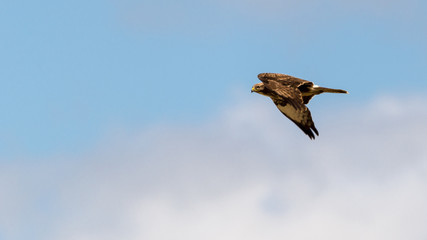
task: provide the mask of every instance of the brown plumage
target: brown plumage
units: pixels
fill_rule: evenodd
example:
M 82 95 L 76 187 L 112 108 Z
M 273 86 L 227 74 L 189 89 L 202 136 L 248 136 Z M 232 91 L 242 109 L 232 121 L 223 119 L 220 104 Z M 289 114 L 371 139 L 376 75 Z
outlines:
M 311 100 L 313 96 L 326 92 L 333 93 L 348 93 L 347 91 L 339 89 L 335 89 L 320 87 L 309 81 L 301 79 L 288 75 L 277 73 L 262 73 L 257 76 L 263 82 L 253 85 L 251 92 L 255 92 L 270 97 L 281 112 L 293 122 L 306 134 L 312 139 L 316 138 L 314 134 L 319 135 L 312 119 L 310 111 L 305 105 Z

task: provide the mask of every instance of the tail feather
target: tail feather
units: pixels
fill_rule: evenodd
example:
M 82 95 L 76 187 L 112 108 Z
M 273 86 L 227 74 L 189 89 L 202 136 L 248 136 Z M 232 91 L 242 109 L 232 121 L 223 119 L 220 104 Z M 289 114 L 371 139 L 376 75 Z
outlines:
M 343 93 L 347 94 L 348 92 L 344 90 L 339 89 L 335 89 L 322 87 L 316 87 L 316 90 L 319 90 L 323 92 L 336 93 Z

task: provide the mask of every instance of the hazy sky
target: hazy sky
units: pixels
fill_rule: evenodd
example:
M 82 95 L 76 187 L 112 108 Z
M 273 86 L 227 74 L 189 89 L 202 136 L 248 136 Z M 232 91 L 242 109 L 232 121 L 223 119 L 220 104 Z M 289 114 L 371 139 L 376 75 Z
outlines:
M 427 2 L 419 0 L 369 0 L 349 1 L 327 0 L 241 0 L 171 1 L 167 0 L 51 1 L 4 1 L 0 2 L 0 105 L 3 111 L 0 123 L 0 239 L 155 239 L 388 239 L 426 239 L 427 153 L 425 142 L 427 116 L 425 90 L 427 86 Z M 282 72 L 313 81 L 318 85 L 349 90 L 349 95 L 324 95 L 316 97 L 309 105 L 320 136 L 313 142 L 276 110 L 270 99 L 250 92 L 251 85 L 258 82 L 256 75 L 262 72 Z

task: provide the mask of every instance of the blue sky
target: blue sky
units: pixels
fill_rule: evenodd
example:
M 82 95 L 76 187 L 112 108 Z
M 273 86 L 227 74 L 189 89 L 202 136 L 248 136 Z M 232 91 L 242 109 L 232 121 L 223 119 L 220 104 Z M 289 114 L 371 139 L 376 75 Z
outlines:
M 385 3 L 381 2 L 341 3 L 334 1 L 300 3 L 296 1 L 284 2 L 208 1 L 204 2 L 184 1 L 177 3 L 170 1 L 123 1 L 57 2 L 3 1 L 1 18 L 2 38 L 1 76 L 3 83 L 1 101 L 5 113 L 1 125 L 3 155 L 11 157 L 23 154 L 39 154 L 43 156 L 62 151 L 69 152 L 79 151 L 99 140 L 110 127 L 139 128 L 161 121 L 198 121 L 214 114 L 231 100 L 235 88 L 243 92 L 257 82 L 256 75 L 261 72 L 283 72 L 311 80 L 324 85 L 349 89 L 352 94 L 346 101 L 359 101 L 383 93 L 420 91 L 425 85 L 426 61 L 425 3 L 414 1 Z
M 424 109 L 427 72 L 426 1 L 374 0 L 347 1 L 329 0 L 236 0 L 176 1 L 162 0 L 42 1 L 1 1 L 0 6 L 0 105 L 4 112 L 0 120 L 0 162 L 2 166 L 0 191 L 6 198 L 0 201 L 0 210 L 9 213 L 0 215 L 0 239 L 172 239 L 163 230 L 174 233 L 176 239 L 208 239 L 204 234 L 209 233 L 216 239 L 253 239 L 266 238 L 261 233 L 270 232 L 270 239 L 302 239 L 311 235 L 303 229 L 310 227 L 324 239 L 350 239 L 419 239 L 427 237 L 422 227 L 388 219 L 403 219 L 408 216 L 421 222 L 427 218 L 427 213 L 422 200 L 427 198 L 425 182 L 427 153 L 422 145 L 426 129 L 427 114 Z M 316 97 L 309 106 L 321 135 L 313 143 L 275 109 L 271 101 L 262 96 L 249 93 L 260 72 L 280 72 L 310 80 L 321 86 L 346 89 L 350 95 L 324 95 Z M 396 231 L 393 238 L 386 234 L 390 228 Z M 303 154 L 297 149 L 310 143 Z M 231 218 L 241 223 L 234 229 L 230 228 L 234 223 Z M 353 204 L 355 211 L 347 208 L 345 201 Z M 315 228 L 322 219 L 324 230 Z M 382 205 L 395 195 L 403 196 Z M 193 225 L 198 225 L 196 233 L 191 230 Z M 371 226 L 383 223 L 377 230 Z M 333 231 L 339 224 L 341 231 Z

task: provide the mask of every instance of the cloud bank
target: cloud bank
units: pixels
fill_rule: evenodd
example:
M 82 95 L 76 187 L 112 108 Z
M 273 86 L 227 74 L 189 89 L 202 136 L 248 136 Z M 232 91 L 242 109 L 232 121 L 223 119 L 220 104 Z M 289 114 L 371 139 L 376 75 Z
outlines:
M 62 239 L 66 240 L 137 239 L 159 240 L 164 239 L 246 239 L 388 239 L 426 239 L 425 223 L 427 219 L 427 151 L 425 147 L 427 112 L 424 107 L 426 99 L 382 97 L 368 104 L 346 108 L 334 104 L 320 112 L 315 105 L 312 110 L 320 135 L 315 141 L 311 141 L 277 111 L 269 101 L 243 99 L 207 122 L 197 125 L 161 125 L 136 133 L 115 133 L 90 152 L 80 157 L 59 157 L 35 164 L 28 160 L 13 162 L 1 169 L 0 190 L 3 196 L 0 201 L 0 237 L 7 239 Z

